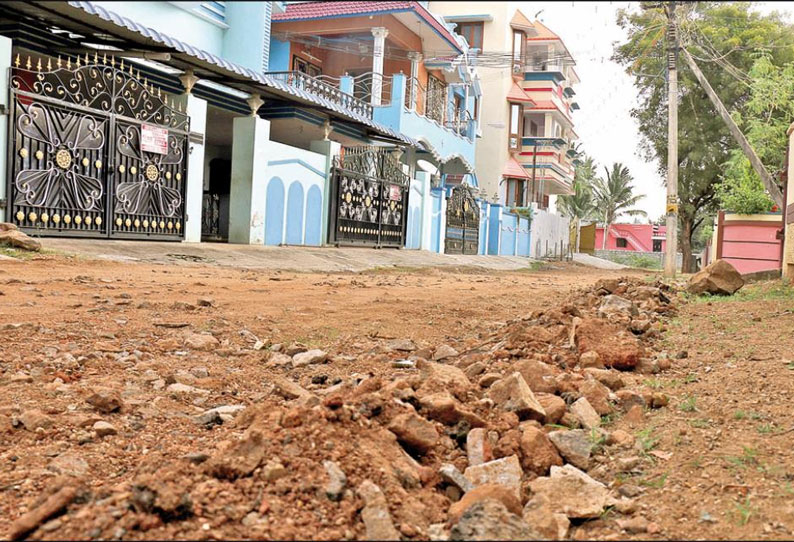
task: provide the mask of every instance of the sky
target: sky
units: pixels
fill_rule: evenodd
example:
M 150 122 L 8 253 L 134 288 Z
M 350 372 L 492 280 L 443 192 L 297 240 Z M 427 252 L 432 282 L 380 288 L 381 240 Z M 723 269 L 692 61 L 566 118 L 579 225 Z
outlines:
M 640 156 L 640 135 L 635 121 L 630 115 L 630 111 L 637 103 L 637 92 L 632 80 L 621 66 L 610 60 L 614 42 L 624 40 L 625 34 L 616 23 L 616 11 L 621 8 L 639 9 L 639 2 L 585 2 L 568 0 L 559 2 L 511 2 L 531 19 L 537 18 L 562 38 L 577 63 L 575 68 L 582 82 L 576 86 L 576 100 L 582 108 L 573 115 L 576 130 L 585 152 L 597 161 L 599 174 L 604 175 L 604 167 L 618 161 L 627 166 L 633 175 L 636 192 L 645 195 L 637 207 L 646 211 L 650 219 L 656 219 L 664 213 L 666 188 L 656 169 L 656 161 L 648 162 Z M 774 9 L 794 13 L 794 2 L 757 2 L 758 11 L 766 13 Z

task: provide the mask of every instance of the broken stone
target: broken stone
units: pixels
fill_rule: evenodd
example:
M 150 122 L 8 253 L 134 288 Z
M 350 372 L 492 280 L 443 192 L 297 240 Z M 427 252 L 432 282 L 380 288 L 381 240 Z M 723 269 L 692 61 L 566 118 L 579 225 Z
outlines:
M 493 455 L 491 446 L 487 436 L 486 430 L 481 428 L 476 428 L 469 431 L 467 435 L 466 446 L 468 461 L 469 466 L 479 465 L 487 462 L 493 460 Z
M 453 425 L 463 420 L 467 421 L 472 427 L 484 427 L 485 421 L 472 411 L 464 407 L 447 392 L 440 392 L 433 394 L 424 396 L 419 399 L 419 403 L 423 412 L 430 418 L 441 422 L 448 425 Z
M 521 465 L 525 469 L 533 472 L 539 475 L 544 475 L 549 471 L 550 467 L 555 465 L 560 466 L 564 463 L 557 450 L 544 431 L 539 428 L 531 426 L 524 426 L 521 433 L 520 446 Z
M 41 250 L 41 243 L 37 240 L 18 230 L 12 230 L 0 230 L 0 245 L 5 244 L 15 248 L 19 248 L 25 250 L 37 252 Z
M 440 361 L 451 357 L 455 357 L 459 355 L 459 352 L 455 349 L 448 345 L 442 345 L 437 348 L 432 357 L 433 361 Z
M 619 527 L 623 530 L 630 534 L 638 534 L 647 532 L 649 521 L 645 518 L 641 516 L 634 517 L 617 521 Z
M 542 477 L 530 482 L 531 497 L 529 503 L 541 497 L 552 512 L 564 514 L 570 519 L 587 519 L 600 517 L 609 499 L 609 491 L 605 486 L 571 465 L 567 465 L 563 467 L 552 467 L 550 477 Z
M 53 459 L 48 466 L 48 469 L 61 474 L 78 477 L 85 475 L 88 471 L 89 467 L 88 463 L 81 457 L 73 453 L 65 453 Z
M 607 438 L 606 443 L 609 445 L 614 445 L 627 448 L 633 446 L 635 440 L 634 436 L 627 432 L 619 429 L 611 432 Z
M 744 281 L 739 272 L 728 262 L 720 258 L 695 274 L 690 280 L 687 287 L 688 292 L 697 295 L 706 293 L 716 295 L 732 295 L 744 285 Z
M 566 539 L 571 525 L 570 520 L 563 514 L 557 512 L 553 512 L 549 499 L 546 495 L 535 495 L 531 500 L 527 502 L 522 512 L 522 516 L 525 522 L 531 526 L 533 530 L 539 534 L 541 540 L 561 540 Z
M 600 358 L 597 352 L 593 351 L 588 351 L 580 355 L 579 360 L 579 366 L 584 369 L 592 368 L 599 369 L 603 369 L 604 367 L 603 363 Z
M 519 419 L 533 419 L 541 421 L 545 418 L 545 412 L 543 408 L 537 400 L 521 374 L 520 372 L 515 372 L 510 375 L 494 383 L 489 390 L 487 395 L 496 405 L 505 410 L 515 412 L 519 417 Z
M 108 414 L 121 409 L 123 404 L 119 394 L 112 390 L 98 388 L 85 400 L 90 404 L 99 412 L 103 414 Z
M 92 427 L 96 434 L 100 437 L 115 435 L 117 434 L 117 429 L 111 424 L 105 421 L 97 421 Z
M 195 377 L 199 379 L 208 378 L 209 374 L 207 367 L 195 367 L 190 369 L 190 373 Z
M 241 439 L 227 444 L 206 462 L 206 470 L 209 475 L 226 479 L 234 479 L 250 475 L 261 463 L 265 455 L 265 440 L 261 430 L 252 426 Z
M 392 350 L 398 351 L 409 352 L 416 350 L 416 346 L 414 342 L 409 339 L 406 338 L 402 339 L 396 339 L 392 340 L 387 343 L 387 347 Z
M 166 389 L 167 392 L 174 393 L 186 393 L 201 394 L 203 395 L 211 393 L 207 390 L 198 388 L 188 385 L 180 383 L 174 383 L 169 385 Z
M 439 474 L 442 480 L 447 483 L 453 485 L 458 488 L 464 493 L 470 491 L 473 487 L 470 481 L 452 464 L 446 463 L 441 466 L 439 470 Z
M 395 528 L 389 511 L 387 502 L 380 488 L 370 480 L 364 480 L 358 487 L 357 492 L 365 503 L 365 507 L 361 510 L 360 514 L 365 526 L 367 540 L 401 540 L 400 532 Z
M 636 305 L 631 301 L 617 295 L 610 294 L 604 297 L 599 307 L 598 312 L 599 316 L 608 316 L 615 313 L 622 314 L 630 317 L 637 316 L 639 312 Z
M 576 416 L 582 426 L 587 429 L 591 429 L 600 426 L 601 420 L 600 416 L 593 408 L 584 396 L 573 403 L 570 408 L 570 412 L 575 416 Z
M 517 498 L 520 498 L 520 489 L 522 474 L 523 474 L 518 457 L 514 455 L 476 465 L 470 466 L 464 471 L 464 476 L 476 487 L 486 484 L 498 484 L 506 487 L 512 490 Z
M 341 499 L 347 484 L 347 477 L 340 467 L 336 462 L 327 460 L 323 461 L 323 465 L 329 478 L 328 484 L 326 484 L 325 489 L 326 496 L 333 501 L 338 501 Z
M 29 431 L 34 431 L 40 428 L 44 429 L 48 429 L 53 426 L 54 420 L 48 416 L 43 411 L 36 409 L 31 409 L 23 412 L 19 417 L 19 422 Z
M 185 339 L 185 346 L 193 350 L 208 351 L 213 350 L 218 347 L 220 343 L 214 336 L 207 334 L 198 334 L 194 333 L 188 335 Z
M 424 360 L 420 358 L 416 360 L 416 366 L 420 370 L 422 378 L 424 379 L 421 389 L 427 393 L 443 391 L 447 391 L 459 398 L 464 398 L 467 391 L 471 389 L 471 382 L 461 369 L 452 365 L 447 365 Z
M 543 408 L 545 413 L 545 417 L 542 423 L 549 424 L 558 424 L 560 421 L 567 411 L 567 406 L 564 400 L 560 397 L 552 394 L 542 393 L 537 393 L 534 395 Z
M 591 377 L 612 390 L 615 391 L 622 389 L 625 385 L 619 371 L 592 368 L 588 368 L 584 370 L 584 375 Z
M 212 307 L 216 304 L 215 303 L 214 299 L 206 297 L 202 297 L 197 299 L 197 305 L 200 307 Z
M 572 430 L 553 431 L 547 435 L 564 459 L 573 465 L 577 467 L 585 470 L 589 468 L 592 445 L 587 431 L 578 429 Z
M 488 388 L 494 384 L 497 381 L 502 378 L 502 375 L 498 373 L 487 373 L 481 377 L 478 381 L 478 386 L 482 388 Z
M 553 394 L 557 392 L 556 372 L 551 366 L 536 359 L 528 359 L 520 362 L 514 366 L 515 370 L 519 372 L 531 390 L 535 393 L 540 392 Z
M 521 504 L 514 492 L 510 489 L 504 486 L 496 484 L 484 484 L 469 491 L 464 495 L 462 499 L 452 505 L 448 512 L 448 523 L 452 525 L 456 524 L 469 507 L 478 502 L 490 499 L 498 501 L 510 512 L 514 514 L 520 514 L 522 510 Z
M 389 425 L 388 429 L 397 436 L 399 442 L 421 454 L 425 454 L 438 444 L 439 436 L 433 424 L 415 413 L 404 413 L 395 417 Z
M 19 540 L 24 538 L 44 522 L 62 512 L 77 497 L 78 493 L 77 489 L 70 486 L 62 488 L 44 501 L 41 505 L 26 513 L 12 523 L 8 532 L 8 536 L 10 540 Z
M 276 457 L 267 462 L 262 469 L 262 477 L 267 481 L 272 482 L 288 475 L 288 471 L 280 461 Z
M 472 541 L 513 540 L 520 541 L 541 539 L 536 532 L 518 515 L 509 511 L 500 501 L 492 499 L 486 499 L 477 502 L 468 507 L 451 530 L 449 540 L 456 541 Z
M 311 364 L 323 363 L 328 359 L 328 355 L 325 351 L 317 349 L 309 350 L 308 351 L 295 354 L 292 359 L 293 366 L 296 367 L 305 366 Z

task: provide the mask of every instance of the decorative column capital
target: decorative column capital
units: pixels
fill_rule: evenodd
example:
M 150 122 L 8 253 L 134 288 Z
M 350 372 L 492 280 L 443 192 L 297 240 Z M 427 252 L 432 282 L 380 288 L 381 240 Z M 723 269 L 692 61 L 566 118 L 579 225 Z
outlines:
M 192 69 L 187 69 L 183 74 L 179 76 L 179 79 L 185 89 L 186 93 L 190 94 L 193 88 L 199 79 L 194 73 Z
M 420 62 L 423 58 L 423 53 L 419 52 L 412 51 L 407 53 L 407 58 L 413 62 Z
M 264 104 L 264 102 L 259 95 L 252 95 L 246 100 L 251 110 L 251 116 L 253 117 L 257 116 L 258 109 Z
M 371 29 L 371 31 L 372 35 L 377 39 L 384 39 L 388 36 L 389 32 L 388 28 L 382 27 L 375 27 Z

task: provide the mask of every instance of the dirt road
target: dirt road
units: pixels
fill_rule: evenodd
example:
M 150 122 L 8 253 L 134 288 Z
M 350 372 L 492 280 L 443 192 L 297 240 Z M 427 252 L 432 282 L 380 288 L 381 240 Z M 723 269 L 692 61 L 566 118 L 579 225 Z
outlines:
M 367 535 L 361 520 L 381 497 L 363 503 L 347 490 L 332 498 L 328 490 L 329 460 L 344 466 L 349 488 L 377 472 L 398 471 L 398 488 L 382 484 L 400 536 L 408 540 L 435 536 L 428 526 L 443 524 L 456 494 L 436 490 L 437 451 L 416 461 L 391 455 L 395 438 L 372 420 L 394 407 L 369 393 L 393 379 L 401 355 L 394 339 L 411 339 L 415 353 L 429 358 L 441 344 L 465 354 L 514 319 L 560 305 L 572 291 L 602 279 L 630 275 L 644 282 L 654 278 L 646 273 L 596 270 L 564 263 L 516 273 L 465 269 L 397 269 L 355 273 L 297 273 L 200 266 L 133 264 L 46 256 L 26 262 L 0 262 L 0 518 L 0 537 L 30 534 L 43 538 L 361 538 Z M 792 372 L 792 291 L 754 287 L 731 301 L 683 303 L 655 348 L 689 355 L 659 374 L 624 373 L 626 387 L 669 398 L 669 406 L 626 419 L 619 410 L 603 419 L 607 431 L 621 430 L 632 438 L 628 447 L 595 441 L 597 463 L 587 472 L 633 503 L 574 525 L 566 536 L 577 538 L 694 538 L 767 537 L 790 538 L 794 526 L 792 449 L 786 397 Z M 283 354 L 291 349 L 322 349 L 328 361 L 300 365 Z M 337 406 L 333 389 L 360 382 L 352 410 Z M 239 453 L 243 433 L 264 453 L 244 476 L 252 450 Z M 273 415 L 273 431 L 257 435 L 243 429 Z M 324 401 L 320 419 L 306 414 L 312 405 L 307 390 Z M 501 438 L 494 452 L 499 458 L 511 454 L 510 439 Z M 450 449 L 446 456 L 465 469 L 465 453 Z M 631 469 L 617 468 L 620 459 L 638 459 Z M 216 456 L 241 457 L 239 462 L 214 463 Z M 394 395 L 413 402 L 407 390 L 393 389 Z M 509 367 L 501 360 L 492 367 L 502 373 Z M 641 529 L 625 521 L 639 516 Z M 32 522 L 25 531 L 17 518 Z

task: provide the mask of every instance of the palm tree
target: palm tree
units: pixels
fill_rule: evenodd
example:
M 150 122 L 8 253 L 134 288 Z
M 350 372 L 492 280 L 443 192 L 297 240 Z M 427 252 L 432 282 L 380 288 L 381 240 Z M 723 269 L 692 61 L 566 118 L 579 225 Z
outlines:
M 592 157 L 586 157 L 580 165 L 576 168 L 574 180 L 573 184 L 574 194 L 570 195 L 562 195 L 557 197 L 557 208 L 561 214 L 575 220 L 586 220 L 592 217 L 596 209 L 594 205 L 592 187 L 592 183 L 595 176 L 595 166 Z
M 645 211 L 633 208 L 645 195 L 634 195 L 633 178 L 627 167 L 620 163 L 614 163 L 611 170 L 605 167 L 606 177 L 596 178 L 593 184 L 593 189 L 596 208 L 605 225 L 602 249 L 606 249 L 606 242 L 610 226 L 619 218 L 624 215 L 633 216 L 648 216 Z

